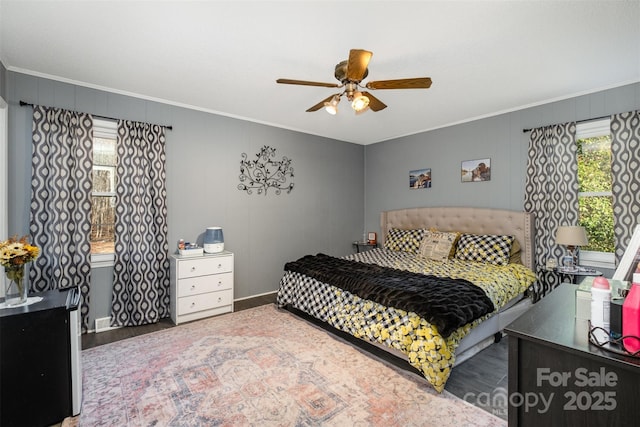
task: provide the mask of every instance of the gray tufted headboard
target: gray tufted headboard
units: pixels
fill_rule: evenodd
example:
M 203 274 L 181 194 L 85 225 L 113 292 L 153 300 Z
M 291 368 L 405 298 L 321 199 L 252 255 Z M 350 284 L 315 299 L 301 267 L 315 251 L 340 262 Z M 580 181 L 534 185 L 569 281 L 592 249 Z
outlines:
M 408 229 L 421 228 L 434 228 L 441 231 L 455 231 L 478 234 L 491 234 L 514 235 L 520 244 L 522 264 L 535 271 L 534 240 L 534 231 L 535 223 L 533 214 L 521 211 L 483 208 L 459 207 L 422 207 L 383 211 L 380 218 L 381 234 L 381 241 L 383 242 L 390 228 Z

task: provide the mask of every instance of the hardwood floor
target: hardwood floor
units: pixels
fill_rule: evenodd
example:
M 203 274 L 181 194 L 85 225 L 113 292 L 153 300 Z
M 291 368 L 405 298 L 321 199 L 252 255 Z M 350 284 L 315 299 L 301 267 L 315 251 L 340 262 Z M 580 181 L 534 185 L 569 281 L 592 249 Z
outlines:
M 446 385 L 445 389 L 460 398 L 485 410 L 502 419 L 507 420 L 508 379 L 507 381 L 508 363 L 508 336 L 504 336 L 500 342 L 491 345 L 461 364 L 454 367 Z
M 168 328 L 175 327 L 170 318 L 165 318 L 156 324 L 132 327 L 126 327 L 98 333 L 90 333 L 82 335 L 82 349 L 86 349 L 116 341 Z M 239 311 L 271 303 L 275 303 L 276 293 L 275 293 L 234 302 L 234 311 Z
M 507 395 L 507 361 L 508 337 L 504 337 L 499 343 L 490 346 L 463 363 L 454 368 L 448 381 L 445 389 L 460 398 L 474 405 L 503 419 L 507 419 L 506 399 Z M 162 329 L 174 327 L 170 319 L 163 319 L 158 324 L 133 327 L 121 328 L 103 332 L 86 334 L 82 336 L 82 348 L 86 349 Z M 239 311 L 275 302 L 276 293 L 237 301 L 234 304 L 234 310 Z M 386 358 L 381 350 L 376 351 L 374 346 L 374 352 L 380 357 Z M 396 365 L 396 361 L 388 360 Z

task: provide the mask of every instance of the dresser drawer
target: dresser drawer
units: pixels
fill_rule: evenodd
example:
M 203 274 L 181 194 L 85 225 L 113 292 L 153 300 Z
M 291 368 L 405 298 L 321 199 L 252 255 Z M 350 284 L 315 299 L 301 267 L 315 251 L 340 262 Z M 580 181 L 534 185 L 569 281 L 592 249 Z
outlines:
M 233 271 L 233 257 L 229 256 L 222 256 L 220 257 L 204 258 L 189 260 L 181 260 L 178 269 L 178 277 L 179 279 L 206 275 L 229 272 Z
M 213 292 L 206 294 L 202 294 L 195 296 L 189 296 L 178 299 L 178 308 L 180 315 L 188 314 L 222 306 L 231 305 L 233 302 L 233 289 L 223 291 Z
M 206 254 L 202 256 L 185 257 L 173 254 L 170 259 L 170 312 L 173 322 L 177 325 L 181 323 L 232 312 L 234 307 L 234 254 L 228 251 L 224 251 L 217 254 Z
M 232 289 L 233 285 L 233 273 L 231 272 L 212 275 L 194 277 L 179 280 L 177 293 L 179 298 L 188 296 L 217 291 Z

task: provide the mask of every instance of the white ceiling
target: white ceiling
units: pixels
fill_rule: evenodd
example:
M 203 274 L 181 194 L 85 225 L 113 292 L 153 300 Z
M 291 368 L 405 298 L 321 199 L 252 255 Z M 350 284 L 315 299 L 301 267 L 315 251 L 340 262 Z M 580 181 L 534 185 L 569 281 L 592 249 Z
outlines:
M 640 1 L 253 1 L 62 1 L 0 0 L 0 58 L 7 69 L 145 98 L 359 144 L 369 144 L 560 99 L 640 81 Z M 352 47 L 373 51 L 367 81 L 429 76 L 434 82 L 430 89 L 372 91 L 388 108 L 355 116 L 344 98 L 337 116 L 331 116 L 322 110 L 308 114 L 305 110 L 338 90 L 329 88 L 275 84 L 277 77 L 337 83 L 333 76 L 335 64 L 346 59 Z

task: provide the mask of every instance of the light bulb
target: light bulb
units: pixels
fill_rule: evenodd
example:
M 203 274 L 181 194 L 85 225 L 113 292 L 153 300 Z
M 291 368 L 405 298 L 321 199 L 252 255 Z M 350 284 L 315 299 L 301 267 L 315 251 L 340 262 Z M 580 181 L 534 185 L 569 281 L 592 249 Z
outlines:
M 330 103 L 325 103 L 325 109 L 328 113 L 332 115 L 336 115 L 337 113 L 337 106 L 333 105 Z
M 363 95 L 359 92 L 357 92 L 354 96 L 354 98 L 352 104 L 352 108 L 357 112 L 361 111 L 367 108 L 370 102 L 369 98 Z
M 324 105 L 325 109 L 329 114 L 333 115 L 337 114 L 337 108 L 340 98 L 337 94 L 329 102 L 325 102 Z

